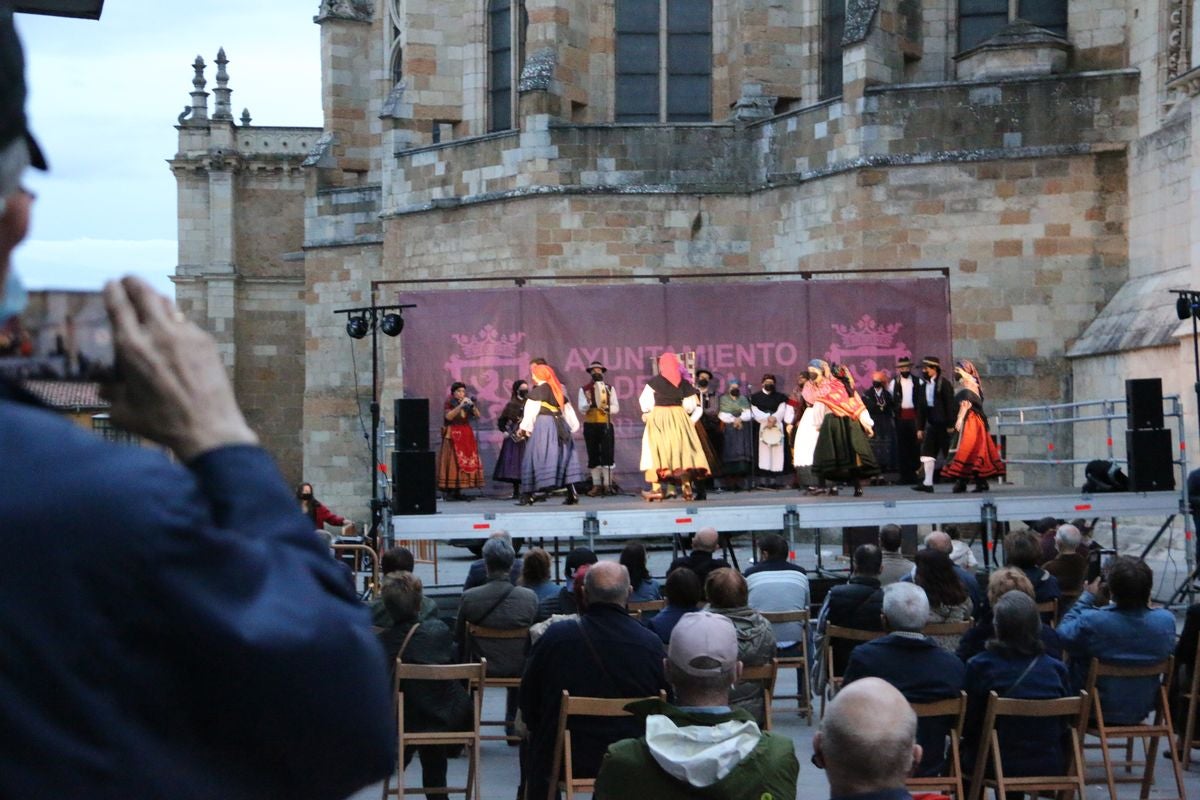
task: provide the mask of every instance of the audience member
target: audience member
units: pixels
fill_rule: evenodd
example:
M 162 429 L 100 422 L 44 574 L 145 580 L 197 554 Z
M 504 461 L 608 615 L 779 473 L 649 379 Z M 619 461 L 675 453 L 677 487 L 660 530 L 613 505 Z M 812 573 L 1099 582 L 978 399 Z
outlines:
M 551 562 L 550 556 L 544 549 L 535 547 L 528 550 L 522 561 L 521 577 L 518 584 L 529 589 L 537 596 L 539 603 L 557 596 L 560 589 L 550 578 Z
M 486 566 L 485 559 L 481 557 L 470 564 L 463 586 L 463 592 L 483 585 L 490 580 L 488 570 Z M 515 558 L 510 570 L 509 579 L 510 583 L 516 585 L 520 579 L 522 571 L 522 559 Z M 505 531 L 495 531 L 489 538 L 503 538 L 515 552 L 516 548 L 509 534 Z
M 962 745 L 962 758 L 965 774 L 970 775 L 977 757 L 984 757 L 981 749 L 987 746 L 980 738 L 989 693 L 994 691 L 1001 697 L 1020 699 L 1051 699 L 1074 695 L 1066 666 L 1060 661 L 1045 654 L 1039 632 L 1042 626 L 1035 603 L 1026 593 L 1012 590 L 999 598 L 992 608 L 996 638 L 988 642 L 985 651 L 967 661 L 966 690 L 969 698 Z M 1022 718 L 1005 718 L 996 724 L 1005 776 L 1065 775 L 1067 754 L 1063 746 L 1064 723 L 1061 718 L 1038 719 L 1034 725 Z
M 1058 625 L 1058 633 L 1070 658 L 1073 687 L 1077 690 L 1084 688 L 1092 659 L 1096 658 L 1105 663 L 1123 665 L 1146 665 L 1163 661 L 1173 654 L 1175 646 L 1175 618 L 1169 610 L 1149 608 L 1154 576 L 1151 568 L 1138 558 L 1120 556 L 1114 559 L 1107 581 L 1112 603 L 1099 609 L 1094 605 L 1101 578 L 1091 583 Z M 1106 724 L 1118 725 L 1135 724 L 1145 718 L 1153 707 L 1158 678 L 1101 678 L 1097 685 Z
M 738 645 L 738 660 L 745 666 L 758 666 L 769 663 L 776 653 L 776 639 L 771 625 L 759 612 L 748 605 L 748 591 L 746 579 L 734 569 L 723 569 L 710 572 L 705 584 L 710 611 L 730 619 L 737 633 Z M 739 682 L 731 692 L 731 704 L 752 713 L 761 726 L 765 721 L 764 690 L 760 682 Z
M 804 569 L 788 560 L 789 550 L 788 542 L 781 535 L 770 533 L 759 539 L 760 561 L 746 571 L 745 578 L 748 589 L 748 605 L 759 612 L 808 611 L 810 601 L 810 591 L 808 577 Z M 805 634 L 805 626 L 796 622 L 772 624 L 779 656 L 798 656 L 800 652 L 800 640 Z
M 1037 564 L 1041 564 L 1054 558 L 1057 553 L 1057 549 L 1055 541 L 1056 531 L 1061 521 L 1051 517 L 1045 517 L 1028 526 L 1029 530 L 1035 537 L 1038 549 Z
M 553 614 L 547 619 L 536 622 L 529 630 L 531 645 L 535 643 L 552 624 L 563 621 L 577 619 L 586 611 L 587 604 L 585 590 L 585 578 L 592 565 L 583 564 L 574 571 L 571 583 L 574 599 L 575 612 L 562 614 Z
M 1038 541 L 1030 531 L 1020 531 L 1011 533 L 1004 537 L 1004 552 L 1006 566 L 1013 566 L 1022 570 L 1030 580 L 1034 588 L 1036 604 L 1059 599 L 1061 592 L 1057 579 L 1052 575 L 1037 565 L 1039 551 Z
M 696 610 L 701 600 L 702 590 L 699 579 L 690 568 L 680 567 L 669 572 L 664 589 L 667 605 L 647 623 L 648 627 L 656 633 L 665 645 L 670 641 L 671 633 L 682 616 Z
M 372 625 L 383 628 L 391 627 L 394 623 L 382 596 L 382 589 L 400 574 L 411 574 L 414 570 L 414 558 L 410 550 L 402 546 L 396 546 L 384 552 L 380 560 L 381 581 L 380 596 L 370 602 Z M 419 617 L 422 621 L 438 617 L 438 606 L 434 600 L 422 594 Z
M 882 610 L 883 594 L 878 577 L 882 559 L 880 549 L 874 545 L 864 544 L 855 549 L 852 561 L 852 575 L 847 583 L 832 587 L 827 594 L 818 619 L 816 657 L 818 676 L 816 689 L 821 689 L 830 676 L 822 674 L 826 663 L 824 651 L 828 645 L 823 636 L 828 625 L 875 631 L 882 630 Z M 843 674 L 849 657 L 856 643 L 838 639 L 834 644 L 833 659 L 836 674 Z
M 985 593 L 980 587 L 978 578 L 975 573 L 954 564 L 953 569 L 972 602 L 972 615 L 977 618 L 985 610 L 987 601 Z M 949 557 L 953 552 L 953 541 L 949 535 L 943 531 L 935 530 L 926 536 L 924 543 L 925 548 L 943 552 Z M 915 570 L 904 580 L 912 580 Z
M 1189 701 L 1188 693 L 1190 689 L 1192 677 L 1197 666 L 1197 647 L 1200 640 L 1200 602 L 1187 607 L 1185 619 L 1174 653 L 1176 672 L 1173 683 L 1174 689 L 1170 698 L 1172 716 L 1176 732 L 1183 732 L 1186 727 L 1186 714 Z M 1200 716 L 1199 714 L 1192 731 L 1200 730 Z M 1189 474 L 1189 479 L 1195 474 L 1199 469 Z
M 690 554 L 675 559 L 669 568 L 668 573 L 678 567 L 687 567 L 696 573 L 703 587 L 709 573 L 716 569 L 727 568 L 731 565 L 723 559 L 715 558 L 714 554 L 719 545 L 719 535 L 716 529 L 711 527 L 706 527 L 697 532 L 694 538 Z
M 957 657 L 965 662 L 985 649 L 986 642 L 995 637 L 994 623 L 991 607 L 1001 596 L 1011 591 L 1019 591 L 1034 599 L 1033 585 L 1023 571 L 1015 567 L 1004 567 L 993 572 L 989 579 L 987 590 L 989 607 L 979 619 L 976 625 L 962 637 L 957 650 Z M 1039 629 L 1045 653 L 1054 659 L 1061 660 L 1063 655 L 1062 644 L 1055 629 L 1048 625 L 1044 625 Z
M 396 570 L 382 589 L 382 598 L 393 624 L 379 632 L 378 636 L 386 655 L 390 673 L 394 681 L 396 660 L 406 664 L 441 665 L 455 662 L 454 642 L 450 629 L 439 619 L 419 619 L 424 598 L 422 582 L 409 571 Z M 404 727 L 408 732 L 432 732 L 465 730 L 472 724 L 472 704 L 466 688 L 458 682 L 446 681 L 431 682 L 404 680 L 398 687 L 404 694 Z M 422 785 L 426 787 L 443 787 L 447 785 L 447 763 L 451 748 L 441 744 L 405 747 L 402 769 L 407 767 L 415 752 L 419 753 L 422 769 Z M 444 795 L 427 793 L 428 800 L 436 800 Z
M 959 526 L 946 526 L 945 533 L 950 537 L 952 544 L 952 549 L 949 555 L 955 566 L 968 571 L 974 570 L 978 566 L 978 562 L 969 544 L 961 540 L 961 534 Z
M 645 546 L 640 542 L 633 541 L 625 545 L 619 557 L 619 563 L 626 567 L 630 575 L 632 590 L 629 602 L 643 602 L 659 600 L 661 597 L 658 584 L 651 576 L 647 567 L 647 554 Z
M 927 624 L 969 622 L 972 618 L 973 604 L 958 576 L 948 555 L 940 550 L 926 548 L 917 553 L 914 581 L 928 596 L 930 611 Z M 958 647 L 960 635 L 940 635 L 933 638 L 951 653 Z
M 1055 540 L 1058 549 L 1056 556 L 1042 564 L 1045 571 L 1054 576 L 1058 582 L 1061 592 L 1074 594 L 1081 592 L 1087 576 L 1088 560 L 1085 549 L 1081 554 L 1082 538 L 1080 530 L 1072 524 L 1063 524 L 1056 529 Z M 1061 610 L 1065 613 L 1065 608 Z
M 813 741 L 813 764 L 825 771 L 829 783 L 831 800 L 906 800 L 911 797 L 904 784 L 922 758 L 922 748 L 916 743 L 917 717 L 902 694 L 885 681 L 875 678 L 863 678 L 839 692 L 830 704 Z
M 709 797 L 724 800 L 755 800 L 796 797 L 799 767 L 790 738 L 761 731 L 746 711 L 730 706 L 730 687 L 739 677 L 738 635 L 726 617 L 705 611 L 688 614 L 674 629 L 665 664 L 667 680 L 673 690 L 677 705 L 673 706 L 656 699 L 631 704 L 630 710 L 646 720 L 644 736 L 620 741 L 608 748 L 597 777 L 594 797 L 598 800 L 627 800 L 632 797 L 678 800 Z
M 601 562 L 590 568 L 584 581 L 588 607 L 580 619 L 553 624 L 532 648 L 521 683 L 520 704 L 523 718 L 530 732 L 524 767 L 527 798 L 546 798 L 558 776 L 550 775 L 562 693 L 594 697 L 648 697 L 667 688 L 663 671 L 663 644 L 656 635 L 630 617 L 624 608 L 631 589 L 626 568 L 614 562 Z M 639 736 L 639 720 L 632 718 L 590 719 L 586 724 L 572 725 L 573 760 L 576 776 L 595 776 L 606 748 L 617 740 Z
M 570 615 L 578 613 L 575 602 L 573 587 L 573 580 L 576 569 L 584 565 L 593 565 L 598 562 L 598 558 L 592 550 L 583 545 L 572 550 L 566 557 L 564 561 L 564 585 L 551 597 L 540 602 L 537 613 L 537 621 L 542 621 L 556 614 Z
M 880 584 L 884 587 L 901 580 L 906 576 L 911 574 L 914 568 L 914 562 L 906 558 L 901 554 L 902 540 L 902 530 L 899 525 L 887 524 L 880 528 L 879 535 L 879 543 L 882 553 L 882 565 L 880 575 Z

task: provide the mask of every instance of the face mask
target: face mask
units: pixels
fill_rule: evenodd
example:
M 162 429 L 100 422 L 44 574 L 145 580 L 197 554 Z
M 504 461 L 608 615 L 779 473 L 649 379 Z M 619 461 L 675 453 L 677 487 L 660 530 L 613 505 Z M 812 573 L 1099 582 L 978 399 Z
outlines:
M 517 391 L 517 395 L 519 398 L 524 399 L 528 397 L 529 391 L 527 388 L 523 388 Z
M 710 382 L 706 379 L 701 379 L 697 381 L 697 386 L 702 389 L 707 388 Z
M 733 397 L 739 397 L 740 393 L 740 391 L 738 388 L 734 388 L 730 390 L 730 395 Z
M 775 383 L 763 383 L 763 391 L 766 393 L 773 393 L 775 389 Z
M 595 372 L 596 373 L 591 373 L 591 377 L 594 382 L 603 382 L 604 378 L 603 373 Z
M 10 269 L 5 284 L 3 295 L 0 299 L 0 325 L 6 322 L 11 318 L 17 316 L 23 312 L 27 304 L 28 297 L 24 286 L 14 269 Z
M 873 383 L 873 387 L 877 389 L 882 388 L 884 384 L 883 383 L 882 381 L 874 381 Z

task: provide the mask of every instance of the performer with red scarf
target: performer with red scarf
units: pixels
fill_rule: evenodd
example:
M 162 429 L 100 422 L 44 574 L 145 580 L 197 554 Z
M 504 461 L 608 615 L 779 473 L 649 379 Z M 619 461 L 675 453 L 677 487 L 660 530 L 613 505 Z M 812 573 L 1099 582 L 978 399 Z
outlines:
M 579 500 L 575 484 L 584 480 L 584 474 L 576 455 L 572 435 L 581 428 L 578 419 L 553 368 L 543 359 L 535 359 L 531 364 L 531 374 L 534 385 L 525 402 L 524 413 L 519 429 L 521 437 L 528 439 L 522 461 L 520 506 L 532 505 L 535 501 L 535 493 L 544 493 L 559 488 L 565 488 L 568 493 L 564 505 L 578 504 Z
M 468 500 L 473 499 L 462 494 L 462 490 L 483 488 L 484 476 L 475 435 L 470 420 L 480 417 L 480 413 L 476 405 L 467 395 L 466 384 L 456 381 L 450 388 L 450 397 L 444 404 L 444 424 L 438 462 L 438 487 L 444 494 L 445 500 Z
M 942 471 L 943 476 L 956 479 L 953 493 L 961 493 L 967 490 L 968 481 L 974 480 L 975 485 L 972 491 L 978 492 L 989 491 L 988 478 L 1003 476 L 1006 471 L 997 447 L 989 432 L 987 419 L 983 409 L 983 396 L 979 374 L 973 363 L 967 360 L 961 360 L 956 363 L 955 373 L 962 387 L 955 397 L 959 407 L 955 428 L 960 438 L 954 458 Z
M 862 481 L 880 473 L 872 450 L 867 440 L 874 435 L 873 422 L 861 398 L 854 392 L 853 379 L 846 367 L 836 366 L 832 370 L 827 362 L 818 359 L 810 362 L 809 369 L 810 378 L 803 390 L 804 399 L 811 405 L 823 404 L 827 412 L 821 422 L 813 456 L 813 470 L 820 478 L 836 481 L 851 481 L 854 487 L 854 497 L 862 496 Z M 838 494 L 835 487 L 829 494 Z
M 643 436 L 641 464 L 651 488 L 641 494 L 649 502 L 675 496 L 672 486 L 664 496 L 663 482 L 679 482 L 685 499 L 693 499 L 693 481 L 709 476 L 710 468 L 694 424 L 702 414 L 695 387 L 683 378 L 681 366 L 675 353 L 668 352 L 659 357 L 659 374 L 649 381 L 638 398 L 646 426 Z

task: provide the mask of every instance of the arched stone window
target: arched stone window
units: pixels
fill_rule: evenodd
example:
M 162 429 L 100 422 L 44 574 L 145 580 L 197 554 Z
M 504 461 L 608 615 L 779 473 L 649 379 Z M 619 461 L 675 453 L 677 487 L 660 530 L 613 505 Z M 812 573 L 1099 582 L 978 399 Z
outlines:
M 525 38 L 527 23 L 523 0 L 488 0 L 487 12 L 488 20 L 488 131 L 499 131 L 513 129 L 517 115 L 518 88 L 521 69 L 523 65 Z
M 642 123 L 711 121 L 712 115 L 712 0 L 616 0 L 615 117 L 616 122 Z
M 1047 29 L 1065 38 L 1067 34 L 1067 0 L 958 0 L 958 43 L 960 52 L 974 48 L 998 32 L 1011 21 L 1020 18 Z
M 393 88 L 400 83 L 403 77 L 402 40 L 402 18 L 400 6 L 400 0 L 393 0 L 388 5 L 389 30 L 388 47 L 388 70 Z

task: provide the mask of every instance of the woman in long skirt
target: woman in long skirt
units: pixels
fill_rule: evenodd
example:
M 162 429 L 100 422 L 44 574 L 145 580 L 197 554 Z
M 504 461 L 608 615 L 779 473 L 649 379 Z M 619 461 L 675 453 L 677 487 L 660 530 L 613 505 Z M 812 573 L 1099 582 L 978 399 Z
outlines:
M 444 404 L 444 423 L 438 462 L 438 486 L 447 500 L 469 500 L 461 490 L 482 488 L 484 481 L 484 472 L 480 461 L 477 442 L 470 422 L 480 416 L 478 408 L 467 395 L 466 386 L 463 382 L 454 382 L 450 388 L 451 396 Z
M 805 397 L 811 404 L 822 403 L 826 408 L 826 415 L 821 423 L 813 458 L 813 470 L 819 477 L 833 481 L 850 481 L 854 487 L 854 496 L 861 497 L 863 480 L 878 474 L 879 469 L 868 441 L 873 435 L 873 422 L 860 397 L 854 391 L 852 378 L 844 366 L 831 369 L 828 363 L 818 359 L 810 362 L 810 381 L 806 384 Z M 829 494 L 838 493 L 835 487 Z
M 518 435 L 526 441 L 522 462 L 520 505 L 532 505 L 535 501 L 535 494 L 565 487 L 567 494 L 565 505 L 577 504 L 579 500 L 575 485 L 584 480 L 584 473 L 575 452 L 573 434 L 580 429 L 579 421 L 554 370 L 542 359 L 537 359 L 530 365 L 534 385 L 525 401 L 523 415 Z
M 528 383 L 521 379 L 513 383 L 510 399 L 497 421 L 497 426 L 502 435 L 501 446 L 493 474 L 493 481 L 513 484 L 512 499 L 519 499 L 522 461 L 526 441 L 516 436 L 523 414 L 525 400 L 529 392 Z
M 960 406 L 955 426 L 960 438 L 954 459 L 942 469 L 942 476 L 956 479 L 953 493 L 966 492 L 968 481 L 974 480 L 974 492 L 988 491 L 988 479 L 1005 475 L 1005 466 L 1000 458 L 999 451 L 989 432 L 987 419 L 983 409 L 983 396 L 980 379 L 976 368 L 971 361 L 962 360 L 956 363 L 955 372 L 962 387 L 955 398 Z
M 720 397 L 718 418 L 723 425 L 722 467 L 726 488 L 737 490 L 744 488 L 745 477 L 749 474 L 756 456 L 752 422 L 753 418 L 749 399 L 742 394 L 740 381 L 731 376 L 727 382 L 726 392 Z
M 659 359 L 659 374 L 648 382 L 639 399 L 646 427 L 643 435 L 641 467 L 651 488 L 641 494 L 648 501 L 662 500 L 669 494 L 664 494 L 663 483 L 680 483 L 684 499 L 693 499 L 693 482 L 709 475 L 709 466 L 694 425 L 701 412 L 695 387 L 683 377 L 677 355 L 665 352 Z M 673 497 L 673 487 L 667 491 Z

